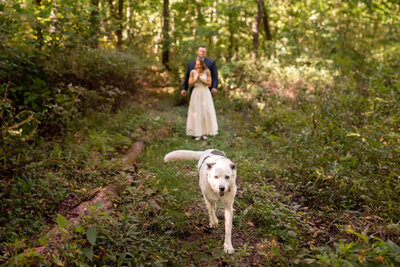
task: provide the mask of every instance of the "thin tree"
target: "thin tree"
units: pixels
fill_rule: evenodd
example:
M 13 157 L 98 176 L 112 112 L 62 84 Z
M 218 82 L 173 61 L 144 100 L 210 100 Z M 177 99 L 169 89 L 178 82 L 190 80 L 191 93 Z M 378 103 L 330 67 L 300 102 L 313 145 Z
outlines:
M 117 28 L 115 32 L 116 37 L 117 41 L 117 45 L 116 43 L 117 48 L 120 48 L 122 45 L 122 41 L 123 21 L 123 8 L 124 4 L 123 0 L 118 0 L 117 13 L 116 11 L 113 2 L 113 0 L 108 0 L 108 2 L 110 9 L 110 15 L 112 19 L 113 24 L 116 23 L 117 23 Z
M 253 23 L 252 30 L 253 40 L 252 59 L 251 58 L 253 65 L 256 61 L 258 56 L 259 38 L 259 27 L 261 20 L 262 16 L 261 3 L 262 0 L 256 0 L 257 2 L 257 15 L 254 20 Z
M 233 35 L 234 35 L 233 14 L 234 13 L 231 9 L 228 13 L 229 17 L 228 21 L 229 37 L 228 54 L 228 56 L 227 61 L 230 62 L 233 56 L 233 44 L 234 40 Z
M 163 3 L 163 28 L 162 30 L 163 34 L 163 38 L 162 57 L 162 64 L 167 68 L 165 69 L 170 70 L 169 63 L 169 47 L 170 43 L 169 28 L 169 0 L 164 0 Z
M 116 31 L 117 39 L 117 48 L 121 48 L 122 44 L 122 40 L 123 22 L 123 14 L 124 0 L 118 0 L 118 12 L 117 17 L 118 23 L 118 27 Z
M 135 10 L 135 6 L 131 1 L 127 1 L 126 6 L 126 24 L 125 28 L 127 33 L 127 42 L 130 46 L 132 43 L 132 42 L 135 38 L 134 34 L 135 22 L 136 11 Z
M 92 10 L 90 15 L 91 31 L 92 31 L 90 39 L 90 44 L 93 48 L 97 48 L 98 46 L 99 26 L 100 22 L 99 21 L 99 0 L 91 0 L 93 10 Z
M 265 7 L 264 2 L 263 0 L 258 0 L 259 3 L 260 1 L 260 9 L 261 7 L 263 21 L 265 33 L 266 35 L 266 39 L 268 40 L 272 40 L 271 32 L 270 31 L 268 15 Z
M 263 21 L 265 34 L 266 36 L 266 40 L 272 40 L 272 37 L 269 26 L 268 15 L 263 0 L 256 0 L 257 4 L 257 15 L 253 23 L 253 29 L 252 27 L 253 36 L 253 40 L 252 61 L 253 65 L 256 61 L 258 56 L 259 40 L 259 31 L 261 20 L 262 19 Z

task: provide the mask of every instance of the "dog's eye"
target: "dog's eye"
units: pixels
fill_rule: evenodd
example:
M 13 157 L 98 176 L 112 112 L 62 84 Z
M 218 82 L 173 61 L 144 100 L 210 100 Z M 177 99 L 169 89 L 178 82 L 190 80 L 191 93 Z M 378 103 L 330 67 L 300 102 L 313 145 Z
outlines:
M 226 179 L 229 179 L 229 176 L 225 176 Z
M 215 176 L 215 179 L 218 179 L 218 176 Z

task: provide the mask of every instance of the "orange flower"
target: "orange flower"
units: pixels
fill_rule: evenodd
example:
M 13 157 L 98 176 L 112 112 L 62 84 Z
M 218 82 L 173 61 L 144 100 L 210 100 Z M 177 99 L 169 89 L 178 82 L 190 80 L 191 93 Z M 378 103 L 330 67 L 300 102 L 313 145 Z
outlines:
M 380 256 L 376 257 L 376 260 L 380 261 L 383 265 L 384 263 L 384 257 L 383 256 Z

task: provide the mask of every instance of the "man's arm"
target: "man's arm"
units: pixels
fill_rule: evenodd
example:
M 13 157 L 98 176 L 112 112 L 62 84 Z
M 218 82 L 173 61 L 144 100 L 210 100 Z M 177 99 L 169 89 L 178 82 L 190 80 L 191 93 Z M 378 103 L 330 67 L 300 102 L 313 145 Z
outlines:
M 211 76 L 212 74 L 212 79 L 211 92 L 212 96 L 215 96 L 216 92 L 217 94 L 218 84 L 218 72 L 215 61 L 213 61 L 211 67 L 210 65 Z
M 218 72 L 217 67 L 215 62 L 214 60 L 210 68 L 211 73 L 212 77 L 212 86 L 210 87 L 217 89 L 218 89 Z

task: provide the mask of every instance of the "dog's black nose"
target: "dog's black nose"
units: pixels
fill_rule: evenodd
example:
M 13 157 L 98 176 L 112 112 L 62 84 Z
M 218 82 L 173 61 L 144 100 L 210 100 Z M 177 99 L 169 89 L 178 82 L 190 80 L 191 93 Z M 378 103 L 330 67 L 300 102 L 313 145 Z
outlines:
M 219 189 L 222 193 L 225 189 L 225 187 L 223 186 L 219 186 Z

